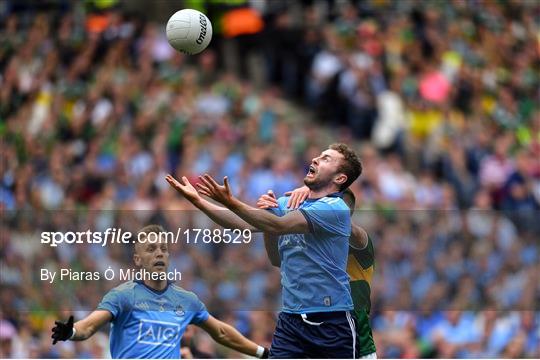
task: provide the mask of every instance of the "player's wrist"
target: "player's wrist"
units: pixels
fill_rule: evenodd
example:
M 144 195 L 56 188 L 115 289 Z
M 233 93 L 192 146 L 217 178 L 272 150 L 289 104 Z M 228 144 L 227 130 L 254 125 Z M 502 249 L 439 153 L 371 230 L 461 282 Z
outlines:
M 256 357 L 262 359 L 267 359 L 269 356 L 269 349 L 268 349 L 265 347 L 259 345 L 257 348 L 256 353 Z
M 72 333 L 70 337 L 69 336 L 68 340 L 74 340 L 75 336 L 77 331 L 76 330 L 74 326 L 72 329 Z
M 233 196 L 231 196 L 224 201 L 223 205 L 224 205 L 231 210 L 237 210 L 241 204 L 241 202 Z
M 190 201 L 193 205 L 199 208 L 202 207 L 203 203 L 203 199 L 199 194 L 198 196 L 191 198 Z

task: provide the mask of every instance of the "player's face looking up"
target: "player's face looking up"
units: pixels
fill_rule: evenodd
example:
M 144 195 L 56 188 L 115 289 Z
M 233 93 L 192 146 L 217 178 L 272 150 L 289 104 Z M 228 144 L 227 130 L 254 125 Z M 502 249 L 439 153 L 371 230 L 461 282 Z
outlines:
M 312 190 L 317 190 L 323 188 L 333 182 L 339 187 L 342 184 L 346 182 L 347 176 L 339 171 L 340 164 L 344 159 L 343 155 L 336 150 L 328 149 L 321 153 L 318 157 L 313 158 L 307 174 L 304 179 L 304 183 Z
M 330 186 L 329 191 L 342 191 L 350 186 L 362 173 L 362 165 L 354 151 L 345 144 L 341 143 L 336 143 L 331 145 L 317 157 L 313 159 L 306 176 L 304 180 L 305 185 L 313 191 L 318 191 Z
M 168 246 L 165 240 L 153 242 L 150 238 L 141 236 L 141 242 L 136 244 L 135 248 L 134 261 L 136 265 L 150 272 L 163 272 L 167 271 L 169 258 Z

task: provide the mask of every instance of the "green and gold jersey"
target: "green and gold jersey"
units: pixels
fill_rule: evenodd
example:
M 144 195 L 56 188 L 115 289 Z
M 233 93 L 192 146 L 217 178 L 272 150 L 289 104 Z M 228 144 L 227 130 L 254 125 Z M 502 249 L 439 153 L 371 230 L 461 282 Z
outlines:
M 350 245 L 347 264 L 347 273 L 349 274 L 351 291 L 354 305 L 354 312 L 357 319 L 357 331 L 358 343 L 360 347 L 359 356 L 364 356 L 376 352 L 376 348 L 373 339 L 369 316 L 371 307 L 370 295 L 371 291 L 371 283 L 374 270 L 374 248 L 371 240 L 368 236 L 368 245 L 363 249 L 356 249 Z

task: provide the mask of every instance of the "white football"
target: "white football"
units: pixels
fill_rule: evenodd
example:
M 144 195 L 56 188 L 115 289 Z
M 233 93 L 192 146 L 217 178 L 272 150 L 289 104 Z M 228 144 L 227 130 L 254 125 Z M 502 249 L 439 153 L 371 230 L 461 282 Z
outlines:
M 212 35 L 212 26 L 210 21 L 206 15 L 194 9 L 183 9 L 173 14 L 168 21 L 166 27 L 166 36 L 171 46 L 177 50 L 191 55 L 199 53 L 205 49 L 211 41 Z

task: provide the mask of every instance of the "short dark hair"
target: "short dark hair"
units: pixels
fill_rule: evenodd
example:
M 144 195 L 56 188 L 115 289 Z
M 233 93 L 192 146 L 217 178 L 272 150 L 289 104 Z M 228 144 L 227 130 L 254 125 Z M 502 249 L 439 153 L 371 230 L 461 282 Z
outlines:
M 344 160 L 338 168 L 338 171 L 344 173 L 347 177 L 347 181 L 341 185 L 339 190 L 342 191 L 347 188 L 361 175 L 362 171 L 362 165 L 358 157 L 355 152 L 344 143 L 334 143 L 329 146 L 329 149 L 337 151 L 344 156 Z
M 352 215 L 354 212 L 355 208 L 356 198 L 353 192 L 353 191 L 348 188 L 343 191 L 343 195 L 342 196 L 343 200 L 347 205 L 350 209 L 350 214 Z

